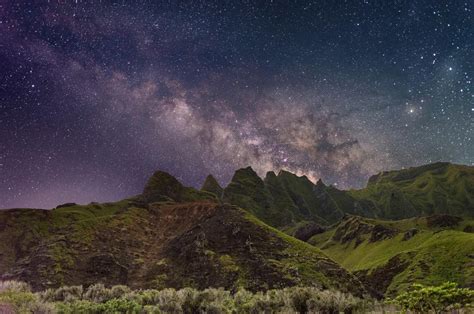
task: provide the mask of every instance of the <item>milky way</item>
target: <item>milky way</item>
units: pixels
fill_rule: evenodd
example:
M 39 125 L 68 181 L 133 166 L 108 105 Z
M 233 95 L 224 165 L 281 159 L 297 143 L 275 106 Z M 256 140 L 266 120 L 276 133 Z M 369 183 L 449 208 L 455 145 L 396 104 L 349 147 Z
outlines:
M 198 187 L 210 172 L 223 184 L 227 183 L 236 169 L 250 165 L 261 175 L 270 170 L 284 169 L 343 188 L 361 188 L 370 175 L 378 171 L 413 166 L 441 160 L 474 165 L 473 127 L 474 95 L 472 90 L 474 29 L 471 1 L 394 1 L 366 1 L 266 2 L 188 2 L 160 1 L 137 4 L 123 1 L 108 4 L 87 2 L 48 3 L 4 1 L 0 6 L 0 207 L 52 207 L 68 201 L 83 203 L 117 200 L 140 192 L 148 176 L 156 169 L 167 170 L 187 185 Z

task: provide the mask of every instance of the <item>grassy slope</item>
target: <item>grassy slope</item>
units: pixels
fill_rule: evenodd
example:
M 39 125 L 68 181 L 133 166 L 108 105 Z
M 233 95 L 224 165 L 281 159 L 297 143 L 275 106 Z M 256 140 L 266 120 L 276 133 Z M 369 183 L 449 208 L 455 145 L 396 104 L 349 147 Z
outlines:
M 367 239 L 367 235 L 362 243 L 356 247 L 354 241 L 343 244 L 332 239 L 337 227 L 335 227 L 310 239 L 310 243 L 323 249 L 325 253 L 348 269 L 354 272 L 366 270 L 372 271 L 377 268 L 384 267 L 391 258 L 398 255 L 404 260 L 408 261 L 407 268 L 394 277 L 387 290 L 389 294 L 404 289 L 413 282 L 437 285 L 445 281 L 455 281 L 462 285 L 474 285 L 474 268 L 472 259 L 469 255 L 474 253 L 474 234 L 461 231 L 468 225 L 474 225 L 474 220 L 464 220 L 456 227 L 449 229 L 428 227 L 425 217 L 396 221 L 382 221 L 370 219 L 364 219 L 367 223 L 383 225 L 400 231 L 395 237 L 370 243 Z M 405 232 L 415 227 L 419 232 L 407 241 L 402 240 Z
M 350 285 L 355 287 L 360 286 L 359 282 L 348 276 L 345 270 L 341 268 L 331 259 L 319 249 L 305 242 L 301 241 L 278 230 L 262 222 L 252 215 L 247 213 L 245 216 L 247 220 L 269 231 L 282 240 L 287 243 L 288 247 L 284 252 L 288 257 L 281 261 L 284 268 L 291 268 L 295 269 L 301 278 L 307 278 L 301 283 L 304 285 L 313 285 L 316 283 L 321 284 L 326 288 L 333 288 L 345 291 L 350 291 Z M 335 273 L 339 273 L 340 279 L 345 278 L 344 280 L 336 280 Z
M 346 213 L 367 217 L 372 217 L 388 219 L 399 219 L 441 213 L 474 217 L 474 167 L 444 163 L 436 163 L 402 170 L 384 172 L 370 178 L 367 187 L 359 190 L 342 191 L 330 186 L 326 186 L 320 182 L 315 185 L 305 177 L 299 177 L 283 170 L 277 175 L 270 171 L 263 181 L 250 167 L 238 170 L 230 184 L 225 190 L 225 201 L 248 210 L 262 220 L 271 225 L 285 230 L 294 227 L 300 222 L 309 221 L 314 221 L 322 225 L 326 225 L 337 222 Z
M 474 216 L 474 167 L 444 163 L 437 163 L 398 171 L 385 172 L 371 178 L 365 189 L 348 191 L 350 195 L 359 200 L 366 200 L 365 204 L 372 208 L 376 217 L 383 217 L 387 219 L 399 219 L 419 215 L 430 215 L 436 213 L 447 213 L 455 215 L 467 215 Z
M 119 212 L 123 213 L 120 219 L 123 223 L 127 221 L 141 221 L 140 212 L 133 210 L 124 211 L 129 207 L 129 199 L 113 203 L 78 205 L 63 207 L 48 211 L 29 209 L 15 209 L 14 215 L 7 212 L 0 212 L 0 221 L 6 222 L 6 227 L 0 230 L 0 256 L 0 273 L 5 273 L 21 261 L 25 260 L 28 264 L 37 262 L 26 257 L 30 254 L 34 255 L 39 252 L 38 256 L 51 258 L 46 266 L 39 270 L 44 275 L 50 277 L 51 281 L 63 283 L 64 277 L 64 270 L 73 265 L 77 247 L 92 248 L 96 247 L 94 234 L 99 230 L 111 227 L 119 223 L 116 218 Z

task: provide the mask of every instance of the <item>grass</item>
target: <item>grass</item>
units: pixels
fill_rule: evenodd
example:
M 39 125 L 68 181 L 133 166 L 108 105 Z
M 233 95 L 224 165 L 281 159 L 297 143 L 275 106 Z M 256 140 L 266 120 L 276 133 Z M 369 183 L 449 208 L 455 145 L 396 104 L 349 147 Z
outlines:
M 370 205 L 376 217 L 383 217 L 391 219 L 398 219 L 420 215 L 430 215 L 436 213 L 445 213 L 473 217 L 474 201 L 474 167 L 444 163 L 436 163 L 428 165 L 397 171 L 384 172 L 371 178 L 366 188 L 358 190 L 352 190 L 348 193 L 356 199 Z
M 446 281 L 453 281 L 463 286 L 474 284 L 474 271 L 470 255 L 474 250 L 474 234 L 461 231 L 468 225 L 473 225 L 472 219 L 465 219 L 459 225 L 448 228 L 430 228 L 427 224 L 427 218 L 415 218 L 398 221 L 383 221 L 371 219 L 363 219 L 364 222 L 374 225 L 379 224 L 398 230 L 398 234 L 392 238 L 374 242 L 368 241 L 368 236 L 362 237 L 363 241 L 359 245 L 355 246 L 355 240 L 343 244 L 333 239 L 337 226 L 323 233 L 312 237 L 309 242 L 314 245 L 320 247 L 322 251 L 349 270 L 354 272 L 361 271 L 369 271 L 369 274 L 376 269 L 384 267 L 390 259 L 397 255 L 408 262 L 407 268 L 394 277 L 386 292 L 393 294 L 406 288 L 414 282 L 432 285 L 437 285 Z M 417 229 L 418 233 L 408 240 L 403 241 L 404 233 L 413 228 Z
M 348 291 L 351 285 L 357 286 L 353 277 L 338 265 L 323 252 L 319 249 L 305 242 L 299 240 L 275 228 L 270 226 L 259 220 L 249 213 L 245 213 L 245 218 L 260 227 L 266 229 L 288 244 L 284 252 L 288 257 L 279 261 L 281 267 L 294 269 L 298 277 L 303 279 L 302 285 L 311 285 L 318 284 L 320 287 L 338 289 L 344 291 Z M 329 268 L 340 271 L 340 277 L 328 273 Z M 360 292 L 364 294 L 362 286 L 359 286 Z M 325 263 L 325 267 L 320 267 L 320 263 Z

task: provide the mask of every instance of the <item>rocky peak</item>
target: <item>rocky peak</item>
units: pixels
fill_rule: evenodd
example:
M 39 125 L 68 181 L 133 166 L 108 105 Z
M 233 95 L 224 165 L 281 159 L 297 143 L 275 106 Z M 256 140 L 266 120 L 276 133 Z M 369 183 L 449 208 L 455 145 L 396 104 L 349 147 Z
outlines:
M 262 181 L 262 180 L 254 170 L 249 166 L 248 167 L 239 169 L 235 172 L 233 177 L 232 178 L 231 182 L 239 182 L 251 180 L 252 181 Z
M 214 194 L 218 197 L 219 197 L 222 195 L 223 189 L 219 184 L 217 180 L 211 175 L 208 175 L 205 180 L 201 188 L 202 191 L 205 191 L 210 192 Z
M 274 179 L 278 177 L 277 176 L 274 171 L 268 171 L 266 174 L 264 182 L 265 181 L 266 181 L 270 179 Z
M 318 180 L 316 184 L 316 186 L 324 186 L 325 187 L 326 186 L 323 182 L 321 178 L 319 179 Z
M 300 176 L 297 175 L 291 172 L 284 170 L 280 170 L 278 174 L 278 177 L 283 179 L 295 181 L 294 182 L 298 181 L 307 184 L 314 185 L 308 178 L 306 175 Z
M 162 171 L 156 171 L 150 178 L 147 183 L 142 194 L 142 200 L 148 203 L 161 200 L 165 197 L 171 198 L 176 201 L 180 200 L 184 187 L 176 178 L 166 172 Z

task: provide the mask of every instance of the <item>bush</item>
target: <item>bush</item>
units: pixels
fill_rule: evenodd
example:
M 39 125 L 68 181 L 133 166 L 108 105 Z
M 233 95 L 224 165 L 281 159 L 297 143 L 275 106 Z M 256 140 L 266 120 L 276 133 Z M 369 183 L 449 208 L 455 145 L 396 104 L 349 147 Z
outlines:
M 32 291 L 30 285 L 24 282 L 18 281 L 11 280 L 7 281 L 0 281 L 0 292 L 8 290 L 9 291 L 24 292 L 28 292 Z
M 459 288 L 456 283 L 451 282 L 447 282 L 439 286 L 424 286 L 420 284 L 414 284 L 410 290 L 402 293 L 395 298 L 392 302 L 399 305 L 404 310 L 408 310 L 418 312 L 425 312 L 432 311 L 436 313 L 441 313 L 455 309 L 472 307 L 474 303 L 474 291 L 466 288 Z
M 216 313 L 229 313 L 233 312 L 234 308 L 234 302 L 233 298 L 230 293 L 230 292 L 223 289 L 218 289 L 210 288 L 198 293 L 200 294 L 199 298 L 201 302 L 201 310 L 209 314 Z
M 64 301 L 66 302 L 70 302 L 82 299 L 83 293 L 83 286 L 64 286 L 57 289 L 48 289 L 44 291 L 39 293 L 40 299 L 44 301 L 51 302 L 60 302 Z
M 74 313 L 83 314 L 96 314 L 101 313 L 100 304 L 85 300 L 79 300 L 71 302 L 65 302 L 67 303 L 61 302 L 55 303 L 57 312 L 59 314 L 76 314 Z
M 185 314 L 198 313 L 200 312 L 201 304 L 200 295 L 198 291 L 194 289 L 190 288 L 185 288 L 178 291 L 178 295 L 181 300 L 181 307 L 183 311 Z
M 160 310 L 166 313 L 182 313 L 181 306 L 181 301 L 178 296 L 176 289 L 167 288 L 169 289 L 164 289 L 155 294 L 153 293 L 155 300 L 155 304 L 159 305 Z
M 128 300 L 121 298 L 117 298 L 119 299 L 112 299 L 100 305 L 99 306 L 100 311 L 103 313 L 128 313 L 126 314 L 140 313 L 142 308 L 141 305 L 133 301 Z
M 149 306 L 159 305 L 160 297 L 160 290 L 149 289 L 148 290 L 144 290 L 132 291 L 125 293 L 122 297 L 125 299 L 136 302 L 142 305 L 142 306 L 151 305 Z
M 132 290 L 128 287 L 124 285 L 115 285 L 110 288 L 110 296 L 113 298 L 117 298 L 117 299 L 122 297 L 128 293 L 132 292 L 130 291 Z
M 310 312 L 333 313 L 344 313 L 365 312 L 366 308 L 366 303 L 361 299 L 355 297 L 349 294 L 342 293 L 338 291 L 332 291 L 327 290 L 323 291 L 320 291 L 312 296 L 312 298 L 308 300 L 307 304 Z
M 255 305 L 254 294 L 244 289 L 239 289 L 234 295 L 234 305 L 238 313 L 250 313 L 254 306 Z
M 298 287 L 294 288 L 288 288 L 284 290 L 287 292 L 289 297 L 289 301 L 292 309 L 299 313 L 308 313 L 308 301 L 315 295 L 320 291 L 315 288 L 303 288 Z
M 56 303 L 56 312 L 63 314 L 73 314 L 78 313 L 85 314 L 120 313 L 134 314 L 135 313 L 141 313 L 142 309 L 141 305 L 135 302 L 120 298 L 118 299 L 111 299 L 103 303 L 97 303 L 85 300 L 79 300 L 71 302 L 64 302 Z M 155 311 L 149 313 L 160 313 Z
M 16 313 L 40 313 L 44 314 L 55 313 L 54 308 L 52 304 L 42 302 L 37 295 L 31 292 L 18 291 L 12 290 L 4 290 L 0 292 L 0 304 L 7 304 L 13 308 Z M 13 289 L 20 287 L 15 285 Z
M 101 303 L 109 300 L 113 298 L 111 294 L 111 291 L 102 284 L 98 282 L 98 284 L 91 285 L 86 291 L 83 298 L 85 300 L 97 303 Z

